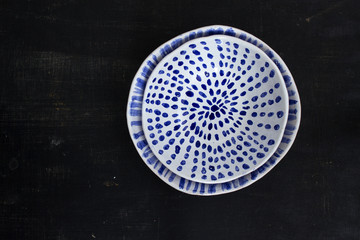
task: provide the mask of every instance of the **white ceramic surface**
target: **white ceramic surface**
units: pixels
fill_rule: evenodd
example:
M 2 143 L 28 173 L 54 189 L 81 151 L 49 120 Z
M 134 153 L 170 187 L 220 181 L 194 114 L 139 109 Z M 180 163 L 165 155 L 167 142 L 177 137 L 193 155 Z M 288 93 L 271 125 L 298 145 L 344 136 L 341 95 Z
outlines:
M 238 29 L 226 26 L 216 25 L 201 28 L 184 33 L 170 40 L 162 45 L 146 58 L 136 74 L 130 89 L 127 112 L 128 126 L 131 138 L 139 154 L 149 168 L 161 179 L 173 188 L 188 194 L 207 196 L 229 193 L 241 189 L 250 185 L 264 176 L 282 159 L 289 150 L 295 139 L 300 124 L 301 112 L 299 95 L 295 83 L 291 74 L 286 65 L 276 52 L 259 39 L 248 33 Z M 142 123 L 142 105 L 145 87 L 150 75 L 159 62 L 170 53 L 188 41 L 202 37 L 210 36 L 212 35 L 224 36 L 223 35 L 236 37 L 255 46 L 267 55 L 277 67 L 281 74 L 287 89 L 289 100 L 289 105 L 288 118 L 283 136 L 280 145 L 272 156 L 261 166 L 250 173 L 231 181 L 217 184 L 213 184 L 201 183 L 184 178 L 171 171 L 163 164 L 156 157 L 149 146 L 144 134 Z
M 288 113 L 288 97 L 285 84 L 282 79 L 281 72 L 266 54 L 252 44 L 231 36 L 214 36 L 204 37 L 187 42 L 169 54 L 159 62 L 149 78 L 144 95 L 142 113 L 142 121 L 146 139 L 153 153 L 165 166 L 178 175 L 187 179 L 203 183 L 221 183 L 230 181 L 252 172 L 259 167 L 271 157 L 279 145 L 284 132 Z

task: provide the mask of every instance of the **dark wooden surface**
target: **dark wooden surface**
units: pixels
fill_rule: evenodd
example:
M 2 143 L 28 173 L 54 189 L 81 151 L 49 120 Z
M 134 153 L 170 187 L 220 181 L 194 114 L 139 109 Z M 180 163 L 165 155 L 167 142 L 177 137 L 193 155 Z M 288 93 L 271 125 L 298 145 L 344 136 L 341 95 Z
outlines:
M 281 0 L 271 1 L 259 0 L 237 1 L 132 1 L 128 0 L 108 1 L 89 1 L 69 0 L 29 1 L 1 1 L 0 6 L 0 211 L 0 239 L 55 239 L 60 240 L 83 239 L 312 239 L 360 239 L 360 160 L 359 156 L 360 86 L 360 40 L 359 1 L 293 1 Z M 127 130 L 125 113 L 128 93 L 133 76 L 146 56 L 162 43 L 185 31 L 212 24 L 225 24 L 248 31 L 263 40 L 279 53 L 291 70 L 297 84 L 302 102 L 302 123 L 295 144 L 280 164 L 265 177 L 248 188 L 229 194 L 207 198 L 190 196 L 174 190 L 155 176 L 144 164 L 133 146 Z

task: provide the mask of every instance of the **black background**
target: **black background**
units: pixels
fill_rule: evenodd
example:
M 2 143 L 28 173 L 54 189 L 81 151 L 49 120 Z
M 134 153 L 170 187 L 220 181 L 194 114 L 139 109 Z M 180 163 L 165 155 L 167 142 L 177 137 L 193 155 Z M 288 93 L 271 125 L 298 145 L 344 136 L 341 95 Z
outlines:
M 349 239 L 360 239 L 360 166 L 359 149 L 360 95 L 359 90 L 360 32 L 359 1 L 293 1 L 289 0 L 209 1 L 135 1 L 125 0 L 111 1 L 67 0 L 29 1 L 0 1 L 0 146 L 1 166 L 0 187 L 0 239 L 55 239 L 59 240 L 82 239 Z M 171 188 L 149 170 L 137 153 L 130 139 L 126 123 L 126 103 L 132 79 L 143 60 L 157 47 L 171 38 L 190 30 L 211 24 L 222 24 L 239 28 L 255 35 L 271 46 L 284 60 L 294 76 L 302 102 L 302 122 L 296 141 L 288 154 L 269 174 L 248 188 L 229 194 L 211 197 L 198 197 L 184 194 Z

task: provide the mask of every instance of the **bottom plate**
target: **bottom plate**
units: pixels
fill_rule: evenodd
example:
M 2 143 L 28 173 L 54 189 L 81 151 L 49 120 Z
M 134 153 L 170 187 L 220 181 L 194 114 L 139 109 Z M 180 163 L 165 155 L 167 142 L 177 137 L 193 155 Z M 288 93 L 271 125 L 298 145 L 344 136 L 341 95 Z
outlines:
M 152 171 L 164 181 L 171 186 L 178 190 L 189 194 L 198 195 L 214 195 L 227 193 L 241 189 L 251 184 L 259 179 L 271 170 L 285 155 L 290 148 L 296 136 L 300 122 L 300 101 L 298 92 L 294 81 L 290 72 L 283 61 L 273 50 L 260 40 L 253 36 L 241 30 L 225 26 L 216 25 L 200 28 L 183 34 L 167 42 L 154 51 L 143 63 L 134 78 L 131 88 L 128 101 L 127 116 L 128 126 L 131 137 L 141 157 Z M 197 38 L 211 35 L 227 35 L 237 37 L 254 45 L 267 54 L 279 69 L 285 82 L 289 97 L 289 113 L 285 131 L 280 145 L 270 159 L 254 171 L 237 179 L 228 182 L 216 184 L 211 184 L 201 183 L 185 179 L 172 172 L 158 160 L 149 147 L 142 128 L 142 101 L 146 83 L 152 71 L 160 60 L 187 41 Z

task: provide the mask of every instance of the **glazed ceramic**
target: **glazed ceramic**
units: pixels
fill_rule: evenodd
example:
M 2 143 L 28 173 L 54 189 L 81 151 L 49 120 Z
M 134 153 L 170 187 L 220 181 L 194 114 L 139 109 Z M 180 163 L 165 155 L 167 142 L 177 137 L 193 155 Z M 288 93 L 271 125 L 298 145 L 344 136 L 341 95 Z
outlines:
M 171 40 L 164 44 L 152 53 L 143 63 L 135 77 L 130 92 L 127 113 L 128 125 L 131 137 L 140 155 L 149 168 L 165 182 L 176 189 L 190 194 L 201 195 L 213 195 L 231 192 L 245 187 L 258 180 L 273 168 L 284 156 L 291 146 L 297 133 L 300 121 L 300 102 L 298 93 L 295 84 L 289 71 L 285 64 L 277 54 L 262 41 L 247 33 L 238 29 L 224 26 L 209 26 L 185 33 Z M 272 122 L 265 123 L 264 126 L 268 123 L 271 127 L 268 129 L 274 129 L 275 125 L 279 124 L 278 131 L 282 135 L 280 143 L 278 142 L 279 134 L 271 134 L 268 136 L 273 136 L 274 144 L 276 149 L 268 160 L 261 164 L 256 163 L 258 166 L 252 166 L 252 171 L 248 173 L 244 172 L 240 173 L 233 178 L 236 172 L 236 166 L 233 167 L 234 171 L 234 175 L 230 176 L 228 175 L 229 178 L 223 182 L 215 175 L 218 182 L 211 183 L 211 174 L 207 174 L 205 179 L 203 179 L 202 168 L 200 169 L 199 176 L 196 180 L 192 179 L 189 171 L 190 176 L 185 174 L 181 175 L 174 170 L 174 168 L 170 169 L 168 163 L 165 162 L 169 159 L 159 157 L 159 154 L 155 154 L 155 144 L 151 141 L 155 141 L 150 136 L 151 133 L 147 133 L 144 127 L 149 126 L 143 120 L 147 121 L 145 114 L 143 117 L 143 111 L 147 112 L 143 106 L 143 102 L 145 103 L 147 95 L 144 95 L 145 88 L 150 87 L 147 83 L 151 74 L 153 73 L 158 74 L 160 73 L 153 70 L 159 67 L 165 67 L 166 62 L 162 61 L 170 54 L 183 47 L 183 45 L 194 39 L 203 38 L 214 35 L 216 39 L 227 38 L 230 36 L 232 38 L 236 38 L 236 41 L 242 41 L 242 44 L 236 44 L 241 45 L 249 44 L 252 46 L 246 48 L 250 51 L 254 51 L 255 54 L 259 54 L 261 60 L 265 53 L 271 61 L 267 61 L 269 65 L 269 75 L 272 69 L 275 73 L 272 79 L 280 80 L 274 76 L 281 75 L 281 83 L 279 83 L 279 96 L 289 104 L 285 104 L 286 110 L 283 116 L 288 116 L 285 126 L 281 121 L 276 124 Z M 182 156 L 185 156 L 187 147 L 186 145 L 183 150 L 179 144 L 180 150 L 177 149 L 175 144 L 174 152 L 169 151 L 170 156 L 177 151 L 184 151 Z M 216 105 L 219 109 L 215 111 L 211 110 L 210 103 L 208 103 L 209 110 L 214 113 L 216 119 L 216 111 L 225 116 L 221 111 L 220 107 Z M 235 94 L 239 95 L 242 92 L 238 92 L 241 87 L 235 87 L 236 81 L 230 89 L 237 89 Z M 210 167 L 209 155 L 205 153 L 206 155 L 204 159 L 206 159 L 205 166 Z M 226 152 L 224 156 L 228 157 L 227 160 L 231 162 L 231 158 L 235 161 L 237 160 L 231 157 L 231 151 L 229 146 L 230 158 Z M 283 89 L 284 83 L 287 91 L 287 96 L 280 93 L 282 88 Z M 275 113 L 270 116 L 266 115 L 267 121 L 270 121 L 271 117 L 276 115 L 278 113 L 273 111 Z M 156 106 L 156 101 L 161 99 L 148 99 L 150 105 L 152 100 Z M 227 82 L 221 87 L 226 89 L 230 82 Z M 214 88 L 216 80 L 212 79 L 211 82 L 212 86 Z M 260 148 L 260 141 L 257 151 L 264 148 L 265 147 L 264 143 L 261 143 L 264 147 Z M 223 100 L 225 105 L 224 97 L 220 98 L 215 101 L 216 104 L 221 99 Z M 284 106 L 280 104 L 278 109 L 284 109 Z M 270 90 L 269 85 L 266 89 L 268 95 Z M 209 123 L 207 123 L 203 128 L 209 128 Z M 270 157 L 264 153 L 264 159 Z M 164 122 L 163 127 L 164 127 L 166 121 L 162 118 L 160 119 Z M 180 166 L 182 160 L 175 162 L 180 163 L 176 168 Z M 198 137 L 200 132 L 200 128 L 198 134 L 192 134 Z M 206 172 L 211 172 L 211 170 L 205 168 Z M 276 102 L 276 96 L 275 99 L 267 99 Z M 186 167 L 187 169 L 191 169 L 194 167 L 189 165 L 191 167 Z M 173 124 L 176 119 L 171 118 Z M 242 141 L 242 148 L 246 147 Z M 185 95 L 189 98 L 186 94 L 187 91 L 183 90 Z M 186 130 L 182 131 L 185 137 Z M 208 144 L 205 149 L 208 153 Z M 220 66 L 219 59 L 216 63 Z M 233 150 L 236 149 L 235 141 Z M 197 63 L 201 62 L 197 57 Z M 249 114 L 249 117 L 246 121 L 252 118 Z M 192 165 L 195 159 L 191 159 Z M 157 82 L 156 86 L 161 89 Z M 231 91 L 229 89 L 227 93 L 228 95 Z M 252 136 L 244 134 L 245 137 Z M 191 88 L 195 95 L 195 90 Z M 210 111 L 208 117 L 209 119 L 211 113 Z M 156 122 L 156 117 L 152 120 Z M 226 140 L 222 138 L 225 143 L 226 146 Z M 198 163 L 203 164 L 198 159 Z M 243 165 L 238 165 L 239 169 Z M 211 91 L 208 89 L 208 85 L 206 91 Z M 258 116 L 261 111 L 260 112 L 256 112 Z M 156 129 L 156 123 L 153 127 Z M 193 156 L 195 155 L 195 149 L 193 153 Z M 160 130 L 162 129 L 157 129 L 157 133 Z M 272 153 L 269 148 L 268 152 Z M 237 59 L 241 63 L 241 59 Z M 258 99 L 262 97 L 258 95 Z M 179 142 L 180 145 L 181 138 L 180 137 Z M 190 151 L 189 155 L 188 159 L 190 159 Z M 225 168 L 222 164 L 221 168 Z M 172 127 L 177 126 L 172 124 Z M 204 74 L 206 72 L 200 71 Z M 253 117 L 256 119 L 260 117 Z M 213 129 L 207 131 L 211 132 Z M 213 148 L 211 153 L 213 155 Z M 190 128 L 191 124 L 187 127 Z M 224 51 L 227 51 L 226 47 Z M 205 90 L 201 90 L 205 93 Z M 247 92 L 251 92 L 248 89 Z M 198 91 L 196 94 L 200 94 Z M 220 101 L 218 105 L 221 105 Z M 179 130 L 174 132 L 180 132 Z M 213 163 L 215 160 L 213 157 Z M 215 169 L 218 166 L 214 166 Z M 210 179 L 210 182 L 206 182 Z M 188 140 L 190 141 L 191 136 Z M 221 174 L 227 173 L 228 171 Z M 183 82 L 185 83 L 185 78 Z M 251 87 L 250 85 L 246 87 Z M 254 120 L 252 126 L 254 125 Z M 251 152 L 249 147 L 249 152 Z M 186 166 L 185 164 L 181 166 Z M 241 176 L 242 174 L 246 175 Z M 195 56 L 197 56 L 194 52 Z M 211 62 L 209 66 L 211 66 Z M 153 88 L 155 88 L 154 84 Z M 216 91 L 214 91 L 215 95 Z M 162 117 L 163 112 L 161 114 Z M 165 135 L 164 140 L 165 142 Z M 196 148 L 196 141 L 195 146 Z M 202 150 L 202 143 L 201 148 Z
M 285 84 L 282 79 L 280 71 L 266 54 L 251 44 L 230 36 L 214 36 L 200 38 L 187 42 L 166 56 L 155 68 L 150 76 L 145 89 L 142 112 L 142 120 L 145 136 L 152 151 L 159 160 L 171 171 L 184 178 L 203 183 L 222 183 L 238 178 L 255 170 L 270 158 L 280 143 L 284 131 L 288 113 L 288 97 Z

